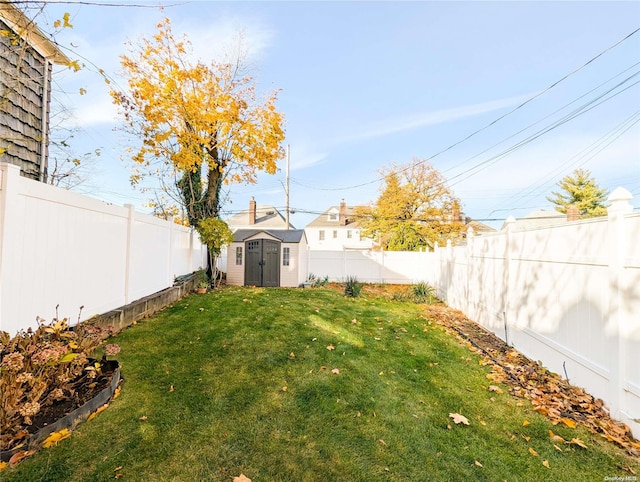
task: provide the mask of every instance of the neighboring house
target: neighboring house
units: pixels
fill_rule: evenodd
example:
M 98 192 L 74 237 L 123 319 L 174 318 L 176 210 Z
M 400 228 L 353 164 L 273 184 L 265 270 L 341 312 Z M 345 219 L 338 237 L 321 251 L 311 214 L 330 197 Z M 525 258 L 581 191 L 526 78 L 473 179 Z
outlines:
M 70 60 L 59 49 L 56 45 L 41 32 L 35 24 L 10 2 L 0 2 L 0 161 L 18 165 L 23 176 L 44 182 L 47 178 L 49 117 L 51 75 L 53 64 L 69 64 Z
M 516 219 L 512 229 L 517 230 L 526 230 L 544 228 L 566 224 L 567 222 L 579 220 L 579 212 L 575 209 L 569 209 L 566 215 L 557 211 L 548 211 L 541 209 L 530 213 L 522 218 Z M 505 230 L 509 222 L 505 222 L 500 230 Z
M 308 262 L 307 241 L 304 230 L 260 229 L 240 229 L 235 231 L 233 241 L 227 249 L 227 284 L 231 285 L 271 287 L 297 287 L 307 280 Z
M 475 235 L 480 235 L 488 233 L 496 232 L 497 230 L 492 227 L 485 224 L 479 221 L 473 219 L 467 216 L 464 216 L 465 224 L 467 228 L 471 227 Z
M 373 246 L 373 239 L 361 236 L 362 231 L 354 214 L 357 207 L 347 206 L 343 199 L 339 206 L 332 206 L 305 227 L 305 231 L 308 241 L 310 250 L 338 250 L 361 249 L 371 249 Z
M 249 201 L 249 209 L 240 212 L 231 217 L 226 221 L 230 229 L 233 231 L 240 229 L 267 229 L 272 230 L 287 229 L 286 220 L 274 206 L 262 205 L 258 206 L 253 198 Z

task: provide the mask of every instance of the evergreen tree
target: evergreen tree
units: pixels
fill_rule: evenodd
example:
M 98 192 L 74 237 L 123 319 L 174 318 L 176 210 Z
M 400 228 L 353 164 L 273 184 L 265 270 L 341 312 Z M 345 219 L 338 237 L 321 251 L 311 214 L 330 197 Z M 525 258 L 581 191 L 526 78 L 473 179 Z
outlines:
M 557 184 L 561 191 L 553 191 L 552 196 L 548 196 L 547 200 L 554 204 L 556 210 L 562 213 L 566 213 L 568 206 L 575 204 L 580 213 L 581 217 L 590 217 L 603 216 L 607 214 L 606 206 L 607 190 L 599 188 L 596 182 L 592 177 L 590 171 L 582 169 L 575 169 L 573 173 L 566 176 Z

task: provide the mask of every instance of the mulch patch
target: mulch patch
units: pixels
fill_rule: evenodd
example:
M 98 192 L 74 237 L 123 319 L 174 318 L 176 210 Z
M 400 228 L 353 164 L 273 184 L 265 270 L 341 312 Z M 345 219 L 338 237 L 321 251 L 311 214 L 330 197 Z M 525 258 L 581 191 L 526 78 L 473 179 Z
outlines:
M 548 417 L 554 425 L 561 424 L 572 428 L 581 423 L 590 431 L 626 450 L 631 456 L 640 456 L 640 442 L 634 438 L 628 426 L 611 418 L 601 399 L 596 399 L 581 388 L 574 386 L 557 374 L 550 372 L 535 361 L 531 360 L 509 346 L 496 336 L 465 316 L 462 312 L 442 305 L 425 305 L 426 315 L 456 337 L 473 351 L 481 355 L 492 370 L 487 376 L 489 380 L 509 386 L 509 392 L 514 396 L 530 400 L 533 406 L 533 410 Z M 495 386 L 489 386 L 489 390 L 496 390 Z
M 118 363 L 114 361 L 106 361 L 103 367 L 103 372 L 94 378 L 90 378 L 88 374 L 84 374 L 68 386 L 73 392 L 72 396 L 62 400 L 53 401 L 45 400 L 38 413 L 34 416 L 30 425 L 24 425 L 17 427 L 15 431 L 10 434 L 3 434 L 0 441 L 0 467 L 8 461 L 8 466 L 13 466 L 34 453 L 43 445 L 50 446 L 67 437 L 76 424 L 103 410 L 110 399 L 118 396 L 119 388 L 114 384 L 123 381 L 120 377 L 115 378 L 117 373 Z M 62 432 L 53 432 L 60 429 Z M 50 440 L 48 445 L 45 439 Z M 64 434 L 56 437 L 56 434 Z

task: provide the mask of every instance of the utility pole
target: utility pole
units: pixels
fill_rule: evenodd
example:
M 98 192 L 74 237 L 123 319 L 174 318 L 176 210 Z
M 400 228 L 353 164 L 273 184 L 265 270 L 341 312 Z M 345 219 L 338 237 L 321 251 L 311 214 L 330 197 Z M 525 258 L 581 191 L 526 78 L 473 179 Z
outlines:
M 289 196 L 289 181 L 290 159 L 290 146 L 291 145 L 287 144 L 286 170 L 286 181 L 285 185 L 286 203 L 286 229 L 289 230 L 290 228 L 290 222 L 289 215 L 290 217 Z

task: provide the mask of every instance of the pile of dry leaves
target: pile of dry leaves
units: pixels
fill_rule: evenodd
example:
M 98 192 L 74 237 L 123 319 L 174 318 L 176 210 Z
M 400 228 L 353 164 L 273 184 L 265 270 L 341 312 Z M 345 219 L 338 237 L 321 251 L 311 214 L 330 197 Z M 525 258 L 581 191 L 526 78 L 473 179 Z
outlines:
M 611 419 L 602 401 L 593 397 L 580 388 L 573 386 L 566 380 L 551 372 L 507 345 L 497 337 L 466 317 L 462 312 L 440 305 L 426 305 L 426 315 L 455 335 L 472 350 L 483 356 L 485 363 L 491 365 L 492 371 L 487 377 L 496 383 L 503 383 L 509 386 L 509 390 L 514 396 L 530 400 L 534 410 L 548 417 L 554 425 L 560 423 L 573 428 L 578 424 L 582 424 L 592 432 L 621 447 L 634 456 L 640 456 L 640 442 L 634 439 L 628 426 Z

